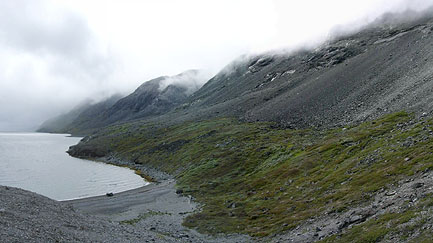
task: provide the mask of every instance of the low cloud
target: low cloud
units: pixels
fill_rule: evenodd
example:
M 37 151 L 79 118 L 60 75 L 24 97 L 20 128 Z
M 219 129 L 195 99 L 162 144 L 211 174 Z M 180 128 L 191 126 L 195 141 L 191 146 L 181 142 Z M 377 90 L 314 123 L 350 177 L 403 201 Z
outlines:
M 168 77 L 165 79 L 161 81 L 159 89 L 163 90 L 169 86 L 170 85 L 178 86 L 179 87 L 183 87 L 187 89 L 186 93 L 189 95 L 196 91 L 200 88 L 212 77 L 212 73 L 208 71 L 198 70 L 189 70 L 174 76 Z
M 76 102 L 93 95 L 99 83 L 108 78 L 112 73 L 115 60 L 98 46 L 98 40 L 93 34 L 84 18 L 76 13 L 51 5 L 43 1 L 18 0 L 14 1 L 0 1 L 0 119 L 1 123 L 0 130 L 33 130 L 45 119 L 74 106 Z
M 50 0 L 14 0 L 0 2 L 0 130 L 32 130 L 47 119 L 72 108 L 86 98 L 98 100 L 118 92 L 125 94 L 133 90 L 143 82 L 159 76 L 177 74 L 189 69 L 209 70 L 199 74 L 168 79 L 163 83 L 162 87 L 172 84 L 188 86 L 190 92 L 202 86 L 213 74 L 244 53 L 246 57 L 259 53 L 283 49 L 290 51 L 302 47 L 312 47 L 330 39 L 338 30 L 356 31 L 386 12 L 422 11 L 432 5 L 433 0 L 367 0 L 361 1 L 333 0 L 326 1 L 312 0 L 295 1 L 273 0 L 204 1 L 198 0 L 152 0 L 146 1 L 76 0 L 72 1 Z

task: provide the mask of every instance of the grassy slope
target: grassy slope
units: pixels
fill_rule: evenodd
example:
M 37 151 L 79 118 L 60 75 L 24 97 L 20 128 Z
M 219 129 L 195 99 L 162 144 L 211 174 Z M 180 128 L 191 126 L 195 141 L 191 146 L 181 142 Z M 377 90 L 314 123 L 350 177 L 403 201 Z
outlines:
M 236 232 L 247 233 L 254 236 L 263 236 L 288 230 L 304 220 L 325 212 L 346 210 L 348 206 L 368 201 L 376 191 L 407 176 L 429 169 L 433 169 L 433 138 L 430 134 L 433 122 L 431 120 L 413 123 L 411 115 L 402 112 L 390 115 L 378 120 L 350 128 L 321 131 L 279 129 L 268 123 L 241 123 L 232 119 L 220 119 L 198 122 L 192 122 L 168 128 L 158 128 L 151 125 L 127 124 L 106 129 L 103 135 L 90 140 L 89 144 L 107 147 L 121 157 L 135 162 L 148 164 L 177 176 L 178 185 L 184 192 L 192 195 L 204 205 L 201 212 L 187 218 L 184 224 L 208 233 L 227 232 Z M 392 229 L 392 222 L 397 223 L 401 215 L 387 215 L 383 218 L 368 221 L 350 230 L 343 239 L 379 239 Z

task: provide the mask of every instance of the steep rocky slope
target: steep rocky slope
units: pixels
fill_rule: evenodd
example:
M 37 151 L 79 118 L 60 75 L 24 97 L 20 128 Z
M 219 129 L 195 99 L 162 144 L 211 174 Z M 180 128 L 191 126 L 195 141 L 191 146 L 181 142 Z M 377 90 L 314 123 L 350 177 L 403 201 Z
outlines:
M 295 127 L 339 125 L 374 118 L 390 112 L 406 109 L 422 113 L 432 111 L 433 91 L 433 72 L 431 68 L 433 64 L 433 33 L 433 22 L 431 18 L 425 17 L 407 23 L 383 22 L 383 19 L 369 28 L 358 33 L 336 39 L 314 50 L 302 50 L 291 53 L 277 52 L 257 56 L 241 58 L 225 68 L 188 99 L 182 108 L 185 113 L 179 112 L 176 116 L 182 114 L 185 119 L 207 118 L 222 116 L 234 116 L 243 118 L 248 121 L 274 121 L 290 127 Z
M 168 78 L 162 77 L 149 81 L 138 88 L 135 92 L 119 101 L 109 109 L 85 123 L 71 125 L 76 132 L 87 133 L 94 129 L 118 122 L 138 119 L 170 125 L 188 121 L 221 117 L 236 117 L 246 121 L 272 121 L 286 127 L 300 128 L 311 127 L 329 127 L 360 122 L 404 109 L 418 114 L 429 113 L 433 108 L 433 72 L 430 68 L 433 64 L 433 19 L 429 17 L 419 17 L 401 22 L 398 17 L 392 15 L 381 19 L 358 33 L 342 35 L 313 50 L 281 51 L 252 56 L 244 56 L 230 64 L 195 92 L 180 83 L 159 88 L 158 84 Z

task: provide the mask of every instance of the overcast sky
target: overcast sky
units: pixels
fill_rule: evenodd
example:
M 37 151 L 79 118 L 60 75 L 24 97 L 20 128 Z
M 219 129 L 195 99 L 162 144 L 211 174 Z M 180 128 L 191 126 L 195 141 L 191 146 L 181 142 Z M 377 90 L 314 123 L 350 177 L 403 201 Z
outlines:
M 421 10 L 433 4 L 433 0 L 279 0 L 272 1 L 244 0 L 150 0 L 143 1 L 77 0 L 0 0 L 0 131 L 26 131 L 34 129 L 44 120 L 69 109 L 87 97 L 102 98 L 116 92 L 129 92 L 148 79 L 164 75 L 173 75 L 189 69 L 204 69 L 214 73 L 240 55 L 284 48 L 295 48 L 306 43 L 317 44 L 329 37 L 329 31 L 338 26 L 357 28 L 370 22 L 385 12 L 397 12 L 409 9 Z

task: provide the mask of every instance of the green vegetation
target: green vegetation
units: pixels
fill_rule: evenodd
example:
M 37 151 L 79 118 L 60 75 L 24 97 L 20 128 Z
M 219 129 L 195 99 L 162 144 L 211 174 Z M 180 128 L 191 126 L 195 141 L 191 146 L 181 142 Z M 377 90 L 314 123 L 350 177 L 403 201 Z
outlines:
M 382 215 L 375 219 L 370 220 L 362 224 L 355 226 L 344 234 L 331 236 L 320 242 L 339 242 L 343 243 L 348 242 L 377 242 L 384 238 L 388 233 L 395 233 L 399 234 L 402 240 L 406 240 L 410 233 L 422 228 L 422 227 L 430 217 L 426 215 L 420 215 L 416 212 L 421 210 L 426 207 L 430 207 L 433 202 L 433 195 L 429 195 L 415 208 L 408 210 L 403 213 L 390 213 Z M 414 242 L 431 242 L 432 240 L 431 236 L 433 232 L 426 230 L 416 238 L 411 240 Z M 404 224 L 410 221 L 416 221 L 408 226 Z
M 245 123 L 232 119 L 218 119 L 196 122 L 190 122 L 170 127 L 160 127 L 150 124 L 133 123 L 110 127 L 97 134 L 88 144 L 108 148 L 109 152 L 114 152 L 121 158 L 149 165 L 177 176 L 178 185 L 187 194 L 193 195 L 203 206 L 202 211 L 188 217 L 183 224 L 207 233 L 230 232 L 246 233 L 255 236 L 264 236 L 285 231 L 295 226 L 300 222 L 326 212 L 344 212 L 349 205 L 363 204 L 372 198 L 375 192 L 406 177 L 428 169 L 433 169 L 433 138 L 430 134 L 433 121 L 412 122 L 411 114 L 401 112 L 385 116 L 380 119 L 344 129 L 339 128 L 323 131 L 281 129 L 270 123 Z M 374 242 L 384 236 L 391 230 L 390 223 L 401 223 L 417 213 L 411 211 L 404 215 L 385 215 L 352 228 L 343 242 L 349 242 L 354 239 L 364 239 L 364 242 Z

